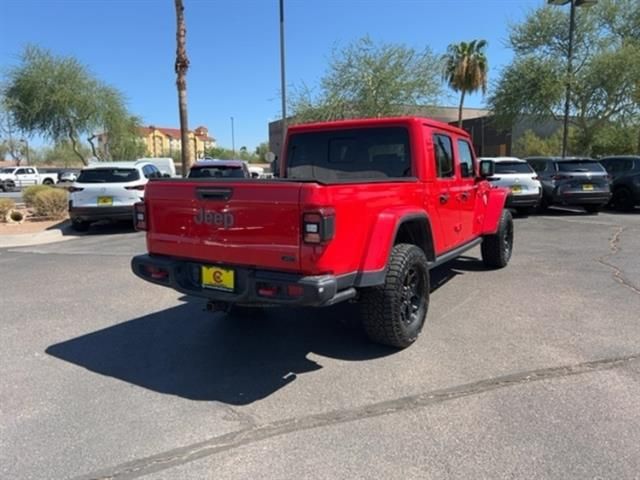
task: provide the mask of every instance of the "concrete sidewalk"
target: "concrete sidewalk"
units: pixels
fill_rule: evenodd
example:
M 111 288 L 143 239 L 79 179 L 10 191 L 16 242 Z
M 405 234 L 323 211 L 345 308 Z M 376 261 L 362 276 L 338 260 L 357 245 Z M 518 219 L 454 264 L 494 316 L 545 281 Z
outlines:
M 72 230 L 70 224 L 66 223 L 58 227 L 40 232 L 19 234 L 4 234 L 0 235 L 0 248 L 16 247 L 37 245 L 63 241 L 70 240 L 78 237 L 79 235 Z

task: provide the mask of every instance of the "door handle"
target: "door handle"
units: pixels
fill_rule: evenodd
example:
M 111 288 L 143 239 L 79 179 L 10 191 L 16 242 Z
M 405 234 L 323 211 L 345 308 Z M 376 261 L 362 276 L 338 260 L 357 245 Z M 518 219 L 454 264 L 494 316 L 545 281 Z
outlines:
M 439 198 L 440 203 L 443 204 L 447 203 L 449 199 L 449 195 L 447 194 L 441 194 Z

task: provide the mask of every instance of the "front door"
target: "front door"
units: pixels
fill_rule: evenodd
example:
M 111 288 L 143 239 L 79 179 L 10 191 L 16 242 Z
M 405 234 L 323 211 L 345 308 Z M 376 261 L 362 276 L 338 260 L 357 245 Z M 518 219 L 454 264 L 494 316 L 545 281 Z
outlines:
M 443 239 L 436 245 L 437 254 L 450 250 L 460 243 L 460 213 L 457 195 L 459 195 L 454 161 L 452 140 L 450 135 L 445 133 L 434 133 L 432 137 L 436 177 L 434 185 L 435 207 L 437 211 Z
M 458 139 L 456 142 L 458 163 L 460 172 L 458 184 L 457 199 L 459 204 L 461 219 L 461 242 L 463 243 L 471 240 L 478 229 L 473 225 L 476 217 L 475 212 L 477 193 L 477 184 L 475 176 L 475 164 L 473 151 L 469 143 L 464 139 Z

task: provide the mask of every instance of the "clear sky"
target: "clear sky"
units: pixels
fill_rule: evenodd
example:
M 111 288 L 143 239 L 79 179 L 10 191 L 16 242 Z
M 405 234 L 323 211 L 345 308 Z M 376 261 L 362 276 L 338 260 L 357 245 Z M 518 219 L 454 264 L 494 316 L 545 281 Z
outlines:
M 23 46 L 30 43 L 46 47 L 57 54 L 72 55 L 87 65 L 96 76 L 125 93 L 130 110 L 142 117 L 146 125 L 179 127 L 173 63 L 175 58 L 175 13 L 173 0 L 0 0 L 0 69 L 15 64 Z M 187 26 L 187 46 L 191 64 L 187 77 L 190 128 L 205 124 L 221 146 L 231 147 L 231 116 L 235 124 L 235 145 L 237 149 L 244 145 L 251 149 L 268 138 L 268 122 L 280 116 L 279 21 L 278 0 L 184 0 Z M 510 60 L 512 54 L 505 45 L 509 25 L 522 19 L 528 11 L 544 4 L 546 0 L 285 0 L 286 73 L 288 85 L 315 85 L 323 73 L 332 48 L 342 46 L 367 34 L 374 40 L 407 44 L 418 49 L 428 46 L 436 53 L 443 53 L 449 43 L 482 38 L 487 40 L 491 80 L 495 80 L 502 66 Z M 483 97 L 474 94 L 466 102 L 467 106 L 483 106 Z M 457 105 L 457 96 L 442 99 L 444 105 Z

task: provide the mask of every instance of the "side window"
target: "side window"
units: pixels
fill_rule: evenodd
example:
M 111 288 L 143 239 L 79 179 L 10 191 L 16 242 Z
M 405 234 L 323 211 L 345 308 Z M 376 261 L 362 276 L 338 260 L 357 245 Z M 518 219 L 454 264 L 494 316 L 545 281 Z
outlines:
M 159 169 L 155 166 L 150 166 L 152 175 L 151 179 L 152 178 L 161 178 L 162 176 L 162 175 Z
M 547 170 L 547 161 L 543 160 L 529 160 L 528 162 L 533 169 L 538 173 L 543 172 Z
M 153 171 L 150 167 L 149 165 L 145 165 L 142 170 L 144 175 L 147 179 L 153 178 Z
M 463 178 L 468 177 L 474 177 L 474 171 L 473 156 L 471 148 L 467 141 L 463 140 L 458 140 L 458 149 L 460 164 L 461 175 Z
M 27 169 L 22 168 L 15 170 L 15 175 L 23 175 L 27 173 L 26 170 Z
M 28 174 L 35 174 L 35 170 L 31 168 L 28 168 L 27 171 Z
M 634 168 L 634 163 L 633 159 L 625 159 L 622 163 L 621 170 L 624 172 L 629 172 L 633 170 Z
M 442 178 L 453 177 L 454 173 L 452 147 L 452 142 L 449 136 L 439 134 L 435 134 L 433 138 L 435 158 L 436 165 L 437 177 Z

